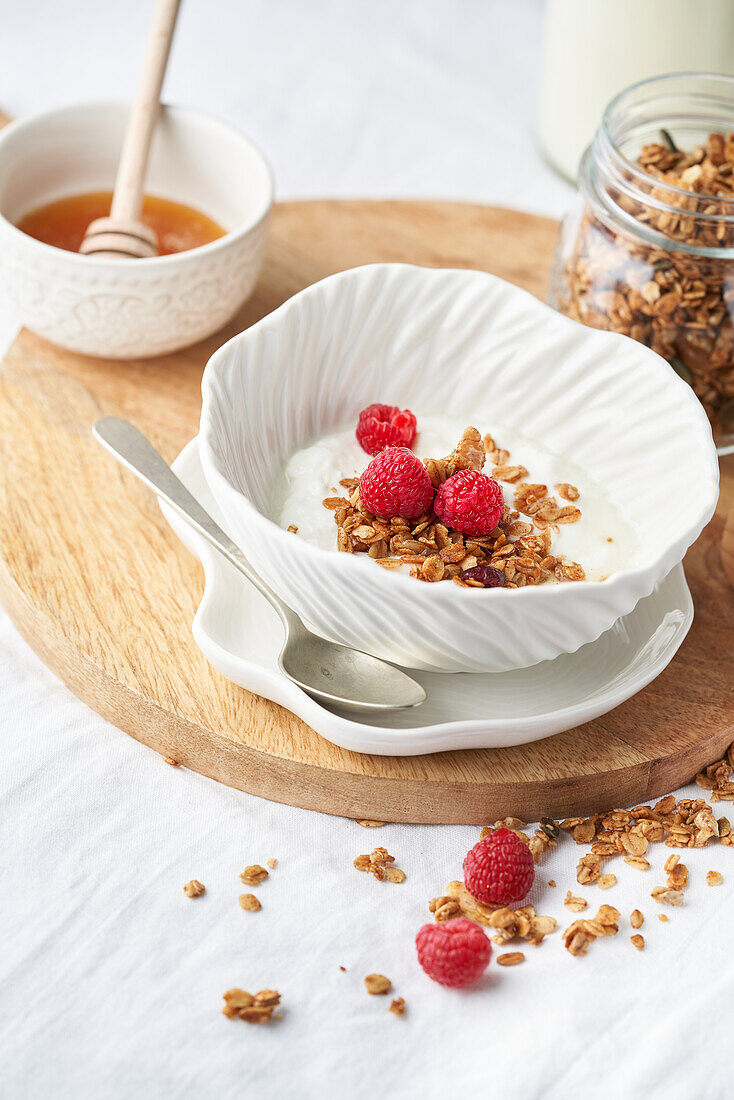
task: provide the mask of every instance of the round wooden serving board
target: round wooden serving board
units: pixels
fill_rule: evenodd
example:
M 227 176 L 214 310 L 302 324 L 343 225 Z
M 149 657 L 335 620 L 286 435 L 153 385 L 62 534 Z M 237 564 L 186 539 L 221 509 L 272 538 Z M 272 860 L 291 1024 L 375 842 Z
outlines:
M 734 491 L 734 460 L 725 460 L 722 509 L 685 561 L 697 613 L 690 635 L 670 667 L 646 690 L 602 719 L 529 746 L 398 759 L 360 755 L 335 748 L 286 711 L 227 682 L 209 666 L 193 642 L 189 628 L 202 592 L 201 569 L 168 528 L 152 495 L 112 461 L 91 437 L 91 426 L 99 416 L 119 414 L 136 422 L 171 460 L 198 429 L 201 371 L 214 346 L 270 311 L 300 289 L 334 271 L 373 261 L 408 261 L 431 266 L 477 267 L 502 275 L 542 297 L 546 292 L 557 225 L 549 219 L 474 205 L 422 202 L 318 201 L 280 204 L 275 210 L 265 271 L 254 295 L 230 329 L 209 342 L 165 358 L 127 363 L 92 360 L 60 350 L 23 331 L 5 358 L 0 379 L 0 596 L 18 627 L 46 663 L 89 705 L 140 741 L 217 780 L 264 797 L 335 814 L 392 821 L 482 823 L 512 813 L 528 820 L 635 803 L 674 789 L 734 740 L 733 658 L 734 600 L 721 568 L 719 549 L 724 511 Z

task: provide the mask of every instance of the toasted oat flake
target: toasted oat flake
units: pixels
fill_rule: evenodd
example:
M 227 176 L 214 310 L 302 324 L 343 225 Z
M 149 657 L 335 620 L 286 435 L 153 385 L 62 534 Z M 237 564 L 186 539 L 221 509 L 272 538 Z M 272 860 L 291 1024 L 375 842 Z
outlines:
M 667 881 L 667 885 L 672 888 L 681 890 L 687 887 L 688 883 L 688 868 L 683 864 L 677 863 L 668 874 Z
M 721 872 L 711 870 L 707 872 L 706 881 L 709 886 L 715 886 L 719 885 L 724 881 Z
M 298 525 L 294 524 L 291 524 L 287 526 L 287 531 L 291 533 L 296 534 L 298 533 Z
M 561 497 L 571 502 L 574 502 L 578 500 L 580 495 L 579 490 L 573 485 L 569 483 L 559 483 L 554 487 Z
M 254 998 L 254 1002 L 256 1005 L 271 1006 L 278 1004 L 280 1000 L 280 995 L 276 990 L 264 989 L 255 994 Z
M 658 903 L 677 907 L 683 905 L 684 896 L 681 890 L 660 886 L 653 889 L 650 896 Z
M 257 911 L 261 909 L 261 903 L 255 895 L 247 893 L 239 896 L 239 904 L 242 909 L 248 911 Z
M 557 510 L 553 519 L 549 521 L 558 524 L 566 524 L 578 522 L 582 516 L 580 509 L 571 505 L 566 505 Z
M 564 906 L 570 910 L 576 912 L 582 911 L 588 907 L 588 903 L 585 898 L 573 896 L 570 891 L 568 891 L 564 900 Z
M 364 983 L 368 993 L 372 995 L 385 995 L 391 988 L 392 984 L 389 978 L 378 973 L 373 973 L 365 976 Z
M 644 922 L 644 917 L 639 909 L 634 909 L 630 915 L 630 923 L 633 928 L 637 929 L 641 927 Z
M 185 894 L 190 898 L 198 897 L 204 894 L 206 889 L 204 885 L 197 880 L 190 880 L 183 888 Z
M 165 763 L 173 767 L 177 768 L 181 766 L 180 762 L 169 756 L 164 755 L 162 758 Z
M 571 830 L 572 837 L 577 844 L 583 844 L 590 843 L 594 838 L 596 830 L 594 821 L 582 821 Z
M 522 465 L 501 465 L 493 467 L 492 477 L 497 480 L 503 481 L 509 483 L 515 483 L 528 476 L 528 470 Z
M 667 915 L 663 913 L 662 913 L 658 915 L 658 920 L 662 922 L 669 922 L 669 919 Z
M 628 865 L 642 871 L 649 870 L 651 865 L 649 861 L 643 857 L 629 856 L 624 857 L 624 862 Z
M 223 1013 L 231 1018 L 235 1017 L 242 1008 L 250 1007 L 254 1001 L 253 995 L 246 991 L 238 988 L 232 988 L 224 994 L 225 1006 Z
M 239 876 L 240 880 L 246 885 L 250 886 L 254 886 L 258 885 L 268 877 L 268 871 L 260 865 L 249 865 Z
M 405 1014 L 405 1009 L 406 1007 L 404 998 L 399 997 L 392 1000 L 389 1009 L 390 1012 L 401 1017 Z
M 555 566 L 555 574 L 558 580 L 573 582 L 585 580 L 585 572 L 580 564 L 570 561 L 564 559 Z
M 478 430 L 471 426 L 465 429 L 459 442 L 450 456 L 445 460 L 452 473 L 467 469 L 478 471 L 482 469 L 486 460 L 486 450 L 484 442 Z
M 554 888 L 555 888 L 557 884 L 556 884 L 555 880 L 552 879 L 548 880 L 548 882 L 549 887 Z
M 647 838 L 631 831 L 632 826 L 630 821 L 622 825 L 622 829 L 630 828 L 629 832 L 623 831 L 618 834 L 621 845 L 630 857 L 637 858 L 643 857 L 647 851 L 649 846 L 649 842 Z
M 271 858 L 266 859 L 266 865 L 270 870 L 274 869 L 278 862 L 276 858 L 271 857 Z
M 641 951 L 644 950 L 645 944 L 644 937 L 640 934 L 635 934 L 630 937 L 630 941 L 636 949 Z
M 375 828 L 384 826 L 386 823 L 382 821 L 366 819 L 358 820 L 356 823 L 365 828 Z
M 274 1015 L 273 1010 L 274 1006 L 262 1006 L 254 1003 L 251 1007 L 240 1010 L 239 1017 L 246 1022 L 256 1024 L 269 1022 L 273 1019 L 281 1019 L 280 1015 Z
M 445 570 L 445 564 L 439 553 L 427 557 L 423 562 L 422 569 L 423 578 L 429 582 L 436 582 L 442 580 Z
M 608 889 L 614 886 L 617 881 L 616 875 L 612 874 L 605 874 L 598 877 L 597 884 L 600 889 Z
M 504 953 L 497 957 L 497 965 L 508 967 L 517 965 L 525 961 L 525 957 L 524 953 L 520 951 Z

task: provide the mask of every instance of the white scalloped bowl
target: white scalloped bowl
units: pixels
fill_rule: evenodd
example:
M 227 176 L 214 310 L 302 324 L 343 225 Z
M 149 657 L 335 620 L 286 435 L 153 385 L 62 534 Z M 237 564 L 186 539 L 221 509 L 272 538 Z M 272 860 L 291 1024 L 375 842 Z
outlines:
M 200 443 L 203 472 L 232 535 L 270 586 L 313 628 L 326 637 L 405 666 L 434 671 L 505 671 L 529 666 L 592 642 L 654 589 L 679 561 L 714 513 L 718 492 L 718 464 L 708 420 L 692 391 L 657 354 L 624 336 L 593 330 L 566 319 L 525 292 L 484 272 L 380 264 L 344 271 L 311 286 L 218 350 L 204 370 Z M 458 415 L 491 408 L 493 420 L 515 429 L 553 453 L 566 455 L 605 489 L 638 536 L 641 545 L 633 565 L 601 582 L 587 581 L 516 589 L 469 590 L 450 583 L 422 584 L 403 573 L 386 572 L 364 556 L 329 552 L 285 531 L 269 518 L 276 478 L 288 456 L 323 433 L 356 421 L 359 410 L 374 401 Z

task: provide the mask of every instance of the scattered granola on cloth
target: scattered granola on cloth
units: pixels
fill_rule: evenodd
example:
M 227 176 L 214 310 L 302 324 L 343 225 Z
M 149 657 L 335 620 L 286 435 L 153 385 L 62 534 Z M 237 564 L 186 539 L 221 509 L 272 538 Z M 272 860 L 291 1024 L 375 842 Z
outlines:
M 205 886 L 197 880 L 190 880 L 183 888 L 185 894 L 190 898 L 198 897 L 204 894 L 206 890 Z
M 394 857 L 390 855 L 384 847 L 378 847 L 369 854 L 358 855 L 353 862 L 353 866 L 358 870 L 372 874 L 379 881 L 388 881 L 394 883 L 402 883 L 406 877 L 405 872 L 394 865 Z
M 274 1010 L 280 1003 L 280 994 L 274 990 L 264 989 L 253 995 L 246 991 L 239 988 L 232 988 L 224 994 L 225 1006 L 222 1013 L 229 1018 L 238 1018 L 250 1023 L 269 1023 L 273 1018 L 280 1019 L 280 1014 L 274 1015 Z

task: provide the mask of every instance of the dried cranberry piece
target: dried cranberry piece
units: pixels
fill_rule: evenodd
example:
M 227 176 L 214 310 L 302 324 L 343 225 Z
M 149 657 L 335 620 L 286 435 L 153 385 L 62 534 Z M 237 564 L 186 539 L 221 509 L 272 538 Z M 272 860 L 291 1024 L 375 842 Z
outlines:
M 504 586 L 506 582 L 506 577 L 503 571 L 495 567 L 488 565 L 478 565 L 461 573 L 460 576 L 462 580 L 473 580 L 478 581 L 485 587 L 491 588 Z

